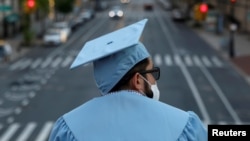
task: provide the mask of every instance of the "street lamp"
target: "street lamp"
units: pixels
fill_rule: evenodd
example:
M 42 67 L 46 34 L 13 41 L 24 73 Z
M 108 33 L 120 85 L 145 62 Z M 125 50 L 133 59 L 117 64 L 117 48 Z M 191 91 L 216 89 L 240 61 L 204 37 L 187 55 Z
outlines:
M 237 24 L 232 21 L 231 22 L 229 26 L 230 31 L 230 35 L 229 50 L 229 55 L 231 58 L 235 57 L 235 53 L 234 40 L 234 34 L 238 27 L 237 28 Z M 236 0 L 230 0 L 231 4 L 231 12 L 230 10 L 231 14 L 233 20 L 234 18 L 234 8 L 235 8 L 234 6 L 236 2 Z
M 231 23 L 229 28 L 230 30 L 230 35 L 229 50 L 229 55 L 231 58 L 235 57 L 235 53 L 234 40 L 234 34 L 237 29 L 237 25 L 235 23 Z

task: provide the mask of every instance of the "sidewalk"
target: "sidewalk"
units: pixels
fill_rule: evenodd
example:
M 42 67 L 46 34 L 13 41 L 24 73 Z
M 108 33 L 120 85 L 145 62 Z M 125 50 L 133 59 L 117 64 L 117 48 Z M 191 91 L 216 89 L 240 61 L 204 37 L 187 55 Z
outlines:
M 207 31 L 203 28 L 194 28 L 190 26 L 192 25 L 187 25 L 190 27 L 201 37 L 216 50 L 226 59 L 230 61 L 235 68 L 250 82 L 250 35 L 244 35 L 239 33 L 235 33 L 235 56 L 234 58 L 230 58 L 228 54 L 228 50 L 224 49 L 226 48 L 221 47 L 221 43 L 224 38 L 225 40 L 225 37 L 229 37 L 228 33 L 225 32 L 224 34 L 220 35 L 218 35 L 212 32 Z M 13 38 L 9 38 L 5 40 L 11 44 L 13 51 L 13 53 L 11 57 L 11 61 L 13 61 L 24 55 L 33 47 L 21 47 L 20 49 L 20 43 L 22 39 L 22 35 L 21 33 L 20 33 Z M 37 30 L 40 30 L 40 23 L 36 22 L 33 28 Z
M 235 33 L 234 39 L 235 43 L 234 46 L 235 52 L 235 56 L 234 58 L 230 58 L 228 51 L 229 50 L 224 47 L 222 47 L 222 41 L 225 40 L 226 37 L 229 37 L 229 33 L 225 32 L 223 34 L 219 35 L 217 35 L 217 34 L 206 30 L 202 28 L 192 28 L 194 31 L 216 50 L 226 59 L 230 61 L 235 68 L 244 76 L 245 76 L 246 80 L 250 83 L 250 34 Z
M 21 43 L 23 39 L 23 37 L 22 32 L 18 32 L 17 34 L 12 37 L 8 37 L 5 39 L 3 40 L 5 40 L 11 45 L 12 49 L 12 53 L 10 57 L 10 62 L 15 60 L 24 55 L 31 49 L 35 47 L 35 46 L 28 47 L 22 46 L 21 47 Z M 34 39 L 36 46 L 40 44 L 40 39 L 37 37 L 39 33 L 40 33 L 42 29 L 41 25 L 41 21 L 35 21 L 32 26 L 32 30 L 35 31 L 36 35 L 35 35 Z M 0 66 L 1 64 L 3 62 L 0 62 Z
M 36 33 L 36 37 L 34 39 L 35 45 L 30 47 L 25 47 L 20 45 L 23 39 L 22 39 L 23 37 L 22 32 L 17 33 L 14 37 L 10 37 L 6 39 L 5 39 L 12 47 L 12 54 L 10 58 L 10 61 L 13 61 L 17 59 L 26 54 L 29 50 L 42 44 L 41 42 L 42 38 L 41 40 L 42 37 L 38 37 L 40 33 L 44 31 L 41 30 L 44 30 L 41 24 L 44 24 L 45 28 L 46 29 L 53 21 L 46 19 L 45 21 L 39 20 L 41 21 L 36 21 L 34 20 L 32 24 L 32 30 Z M 73 16 L 74 15 L 70 14 L 64 19 L 67 21 L 71 21 L 69 20 L 73 18 Z M 1 64 L 3 62 L 0 62 L 0 66 Z

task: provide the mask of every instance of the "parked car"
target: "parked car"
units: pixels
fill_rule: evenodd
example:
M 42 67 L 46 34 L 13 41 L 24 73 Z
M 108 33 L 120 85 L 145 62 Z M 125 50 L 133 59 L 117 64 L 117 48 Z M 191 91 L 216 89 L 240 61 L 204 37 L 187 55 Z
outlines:
M 11 45 L 7 42 L 3 40 L 0 40 L 0 61 L 4 60 L 5 61 L 9 61 L 10 59 L 10 57 L 12 53 L 12 49 Z
M 78 16 L 73 19 L 72 20 L 69 26 L 70 26 L 72 32 L 76 30 L 78 28 L 83 25 L 85 21 L 80 17 Z
M 112 7 L 108 14 L 110 18 L 117 19 L 123 18 L 124 14 L 124 13 L 120 6 L 115 6 L 113 7 Z
M 95 11 L 92 9 L 86 9 L 82 11 L 79 16 L 80 16 L 80 18 L 84 21 L 88 21 L 94 18 L 95 16 Z
M 171 16 L 174 22 L 175 21 L 182 22 L 186 20 L 187 20 L 187 13 L 183 10 L 179 8 L 174 8 L 171 12 Z
M 120 3 L 126 4 L 130 3 L 130 0 L 119 0 L 122 2 Z
M 143 6 L 144 10 L 148 11 L 152 11 L 154 8 L 153 4 L 149 2 L 146 3 L 145 2 Z
M 49 28 L 45 34 L 44 33 L 43 40 L 43 45 L 48 46 L 48 45 L 53 46 L 57 46 L 67 41 L 66 40 L 65 34 L 63 34 L 59 31 L 55 29 L 51 28 L 50 29 Z
M 67 23 L 69 22 L 57 22 L 53 23 L 51 28 L 55 30 L 59 31 L 65 42 L 67 41 L 70 36 L 72 31 L 71 32 L 71 28 L 69 24 Z

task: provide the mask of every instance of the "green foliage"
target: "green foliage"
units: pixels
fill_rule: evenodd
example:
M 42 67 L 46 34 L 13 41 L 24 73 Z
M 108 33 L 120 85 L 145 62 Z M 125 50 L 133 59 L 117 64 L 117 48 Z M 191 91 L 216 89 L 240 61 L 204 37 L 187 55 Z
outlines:
M 44 12 L 44 13 L 48 13 L 49 11 L 49 0 L 36 0 L 37 8 L 38 9 Z
M 73 8 L 74 0 L 55 0 L 55 9 L 59 12 L 65 14 L 72 12 Z
M 27 30 L 24 30 L 23 35 L 23 45 L 27 46 L 28 47 L 32 45 L 33 44 L 34 34 L 35 36 L 34 32 L 29 29 L 25 29 Z

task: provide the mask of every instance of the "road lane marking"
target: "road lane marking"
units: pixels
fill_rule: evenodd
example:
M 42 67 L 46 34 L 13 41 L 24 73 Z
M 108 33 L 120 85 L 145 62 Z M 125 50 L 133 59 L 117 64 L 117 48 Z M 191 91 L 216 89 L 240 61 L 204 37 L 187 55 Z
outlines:
M 165 63 L 168 67 L 169 66 L 173 65 L 173 63 L 171 59 L 171 56 L 167 54 L 164 56 Z
M 194 55 L 193 58 L 194 62 L 196 65 L 197 66 L 202 66 L 202 63 L 197 55 Z
M 23 70 L 29 66 L 32 62 L 32 60 L 31 59 L 27 59 L 27 60 L 23 62 L 19 69 L 22 70 Z
M 221 61 L 215 56 L 214 57 L 213 55 L 212 60 L 216 65 L 218 67 L 222 67 L 223 66 Z
M 184 63 L 182 63 L 179 55 L 175 54 L 174 57 L 174 59 L 177 65 L 182 65 Z
M 30 64 L 31 62 L 32 64 L 32 60 L 30 59 L 24 58 L 26 59 L 23 59 L 19 61 L 18 61 L 10 66 L 9 70 L 13 71 L 14 70 L 18 69 L 18 68 L 22 70 L 29 66 Z
M 178 60 L 179 64 L 179 66 L 185 77 L 191 90 L 193 95 L 204 118 L 205 123 L 209 123 L 208 124 L 212 121 L 211 120 L 209 116 L 208 112 L 205 107 L 204 103 L 200 95 L 201 95 L 198 90 L 198 89 L 195 84 L 191 76 L 191 75 L 185 66 L 183 65 L 182 60 L 181 60 L 179 55 L 175 55 L 176 60 Z
M 35 141 L 46 141 L 49 136 L 49 135 L 54 123 L 52 122 L 46 122 L 42 129 L 37 137 Z
M 16 123 L 12 124 L 11 125 L 2 136 L 1 135 L 0 141 L 9 141 L 12 136 L 13 136 L 20 126 L 20 124 Z
M 58 67 L 58 66 L 61 62 L 62 61 L 62 57 L 58 57 L 52 62 L 51 67 L 54 68 Z
M 13 71 L 14 70 L 19 69 L 21 70 L 26 68 L 30 66 L 31 69 L 36 69 L 40 66 L 42 68 L 50 67 L 54 68 L 63 67 L 63 68 L 69 66 L 72 62 L 74 58 L 71 56 L 67 56 L 64 60 L 63 57 L 58 57 L 54 59 L 51 57 L 49 57 L 44 60 L 42 58 L 38 58 L 32 61 L 32 59 L 26 59 L 28 58 L 19 61 L 11 65 L 9 69 Z M 192 55 L 194 56 L 187 55 L 183 55 L 183 64 L 189 67 L 194 66 L 198 66 L 198 67 L 203 65 L 207 67 L 222 67 L 223 65 L 223 63 L 215 56 L 210 57 L 206 56 L 198 57 L 198 55 Z M 174 55 L 168 54 L 166 54 L 162 56 L 159 54 L 155 54 L 157 55 L 153 56 L 153 59 L 156 65 L 159 66 L 163 65 L 164 62 L 166 66 L 171 66 L 175 64 L 176 62 L 176 65 L 180 65 L 179 64 L 178 60 L 175 59 Z M 172 57 L 173 55 L 173 59 Z
M 206 67 L 211 67 L 212 65 L 208 58 L 206 56 L 202 56 L 202 60 Z
M 30 68 L 33 69 L 37 68 L 42 62 L 42 59 L 41 58 L 37 58 L 31 65 Z
M 154 57 L 154 61 L 156 66 L 161 66 L 162 64 L 162 62 L 160 54 L 156 54 Z
M 185 77 L 190 88 L 200 110 L 204 120 L 206 123 L 210 123 L 211 121 L 211 120 L 208 113 L 207 109 L 206 109 L 203 101 L 201 97 L 200 98 L 200 93 L 198 91 L 197 87 L 196 87 L 194 82 L 191 76 L 191 75 L 183 63 L 181 62 L 179 66 L 184 76 Z M 180 54 L 179 53 L 177 46 L 173 40 L 169 33 L 170 33 L 168 27 L 167 29 L 166 23 L 163 22 L 162 18 L 157 18 L 158 21 L 162 29 L 162 30 L 170 45 L 170 49 L 176 54 Z M 180 60 L 179 56 L 175 56 L 176 60 Z M 173 26 L 171 27 L 175 30 L 177 29 Z M 170 23 L 168 20 L 167 21 Z
M 193 66 L 193 63 L 189 55 L 186 55 L 184 58 L 185 62 L 187 66 Z
M 52 57 L 48 57 L 41 65 L 41 68 L 46 68 L 52 61 Z
M 36 127 L 38 125 L 34 122 L 32 122 L 28 123 L 28 124 L 22 132 L 18 137 L 16 141 L 26 141 L 30 136 Z
M 218 95 L 222 102 L 225 106 L 229 113 L 237 124 L 242 124 L 242 122 L 237 114 L 233 108 L 230 103 L 225 96 L 225 95 L 217 83 L 209 72 L 208 70 L 203 67 L 200 67 L 201 70 L 206 77 L 209 82 L 212 86 L 216 92 L 217 96 Z
M 67 56 L 67 57 L 63 62 L 61 65 L 62 67 L 66 67 L 70 65 L 69 64 L 73 61 L 73 57 L 69 56 Z
M 9 67 L 9 70 L 13 71 L 14 70 L 15 70 L 22 65 L 22 61 L 23 62 L 27 59 L 22 59 L 18 61 L 13 64 Z

